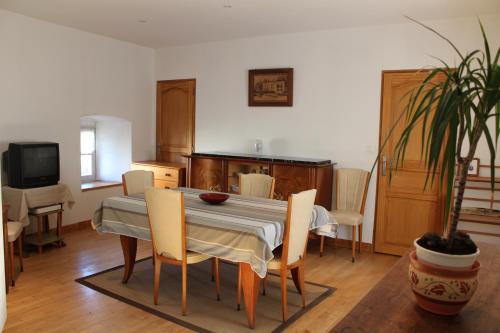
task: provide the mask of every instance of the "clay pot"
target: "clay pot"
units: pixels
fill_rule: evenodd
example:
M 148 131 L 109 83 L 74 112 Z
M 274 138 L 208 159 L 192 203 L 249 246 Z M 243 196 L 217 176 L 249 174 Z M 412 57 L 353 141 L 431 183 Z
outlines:
M 471 298 L 477 288 L 478 284 L 477 276 L 480 266 L 479 260 L 474 261 L 470 267 L 449 267 L 432 264 L 426 261 L 420 260 L 417 256 L 417 251 L 411 251 L 410 256 L 409 278 L 418 305 L 422 308 L 433 313 L 443 315 L 453 315 L 458 314 Z M 435 252 L 440 255 L 442 254 Z

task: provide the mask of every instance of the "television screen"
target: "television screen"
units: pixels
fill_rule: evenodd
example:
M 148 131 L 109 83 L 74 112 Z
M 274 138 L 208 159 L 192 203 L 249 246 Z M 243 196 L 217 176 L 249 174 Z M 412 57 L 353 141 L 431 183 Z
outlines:
M 38 147 L 27 147 L 22 150 L 23 170 L 23 174 L 24 178 L 32 178 L 52 176 L 57 175 L 58 167 L 58 151 L 56 146 L 42 146 Z

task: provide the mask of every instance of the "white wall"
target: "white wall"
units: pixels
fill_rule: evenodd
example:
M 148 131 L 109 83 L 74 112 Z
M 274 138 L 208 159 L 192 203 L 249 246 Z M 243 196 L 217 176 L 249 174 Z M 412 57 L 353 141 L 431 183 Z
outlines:
M 122 192 L 120 188 L 86 192 L 80 192 L 80 180 L 79 139 L 80 117 L 88 115 L 104 115 L 122 118 L 132 123 L 132 157 L 135 161 L 154 157 L 154 53 L 151 49 L 120 41 L 41 21 L 0 9 L 0 151 L 5 150 L 8 142 L 28 140 L 43 141 L 54 141 L 60 143 L 61 165 L 61 182 L 69 185 L 77 203 L 73 209 L 65 212 L 63 223 L 68 224 L 89 219 L 102 198 Z
M 418 68 L 438 62 L 427 55 L 433 55 L 449 60 L 455 59 L 450 47 L 431 33 L 413 23 L 282 35 L 209 43 L 156 50 L 156 80 L 187 78 L 197 78 L 196 113 L 196 151 L 251 151 L 253 142 L 257 138 L 264 139 L 264 153 L 309 157 L 329 158 L 338 163 L 338 167 L 355 167 L 371 169 L 378 147 L 378 136 L 380 109 L 381 70 Z M 290 108 L 247 107 L 247 85 L 249 68 L 294 67 L 294 106 Z M 434 27 L 457 43 L 460 49 L 471 50 L 482 46 L 480 31 L 475 17 L 455 20 L 431 22 Z M 367 242 L 372 239 L 375 196 L 375 179 L 372 179 L 368 197 L 363 238 Z M 500 16 L 482 17 L 494 50 L 500 43 Z M 484 156 L 484 149 L 480 149 L 479 156 Z

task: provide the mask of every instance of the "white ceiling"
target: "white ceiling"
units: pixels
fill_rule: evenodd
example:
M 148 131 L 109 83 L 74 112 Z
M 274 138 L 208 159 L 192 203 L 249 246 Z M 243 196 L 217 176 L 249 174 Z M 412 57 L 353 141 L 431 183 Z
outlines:
M 342 28 L 369 25 L 399 23 L 404 21 L 403 15 L 408 15 L 420 20 L 428 20 L 496 13 L 500 13 L 500 0 L 0 0 L 0 8 L 20 13 L 29 16 L 67 26 L 154 48 L 265 35 Z M 138 22 L 145 19 L 146 23 Z

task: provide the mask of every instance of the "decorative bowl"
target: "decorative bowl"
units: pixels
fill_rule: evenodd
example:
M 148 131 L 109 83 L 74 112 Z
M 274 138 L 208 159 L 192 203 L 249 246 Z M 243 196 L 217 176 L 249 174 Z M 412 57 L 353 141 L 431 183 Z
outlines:
M 225 201 L 229 198 L 229 195 L 228 194 L 220 193 L 203 193 L 199 195 L 199 197 L 200 199 L 210 204 L 219 204 Z

